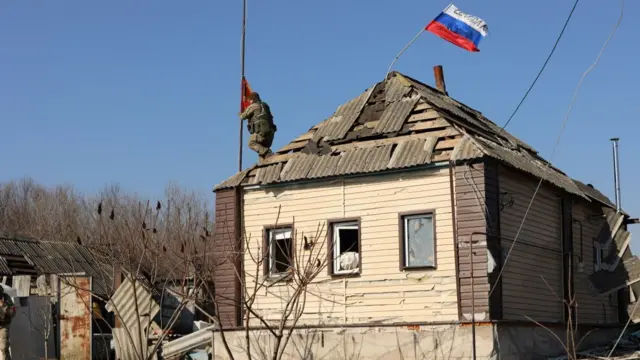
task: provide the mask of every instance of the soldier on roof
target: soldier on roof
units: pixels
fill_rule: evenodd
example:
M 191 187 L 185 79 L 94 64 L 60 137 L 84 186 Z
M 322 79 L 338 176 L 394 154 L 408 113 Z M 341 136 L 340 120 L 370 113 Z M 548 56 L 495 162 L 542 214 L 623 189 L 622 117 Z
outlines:
M 259 164 L 264 162 L 265 159 L 272 154 L 271 147 L 277 127 L 275 126 L 270 108 L 268 104 L 261 100 L 258 93 L 252 92 L 248 97 L 250 104 L 243 112 L 239 114 L 241 121 L 248 120 L 248 129 L 251 135 L 248 144 L 249 148 L 257 152 L 259 156 Z

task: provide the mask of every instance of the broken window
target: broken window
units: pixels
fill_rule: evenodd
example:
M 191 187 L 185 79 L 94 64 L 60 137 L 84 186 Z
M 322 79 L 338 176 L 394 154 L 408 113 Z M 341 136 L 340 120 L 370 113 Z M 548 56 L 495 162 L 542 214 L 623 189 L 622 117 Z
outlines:
M 593 251 L 593 257 L 594 271 L 599 271 L 602 265 L 602 262 L 604 258 L 604 249 L 603 251 L 602 246 L 599 242 L 595 241 L 594 240 Z
M 402 268 L 416 268 L 435 267 L 435 244 L 433 214 L 420 214 L 418 215 L 408 215 L 402 217 L 403 236 L 402 241 Z
M 346 274 L 359 272 L 360 268 L 360 241 L 359 226 L 358 222 L 346 222 L 344 223 L 337 223 L 333 224 L 333 240 L 333 274 Z
M 292 229 L 289 228 L 268 229 L 268 259 L 266 273 L 269 275 L 276 275 L 288 273 L 289 270 L 292 265 L 293 244 L 292 237 Z

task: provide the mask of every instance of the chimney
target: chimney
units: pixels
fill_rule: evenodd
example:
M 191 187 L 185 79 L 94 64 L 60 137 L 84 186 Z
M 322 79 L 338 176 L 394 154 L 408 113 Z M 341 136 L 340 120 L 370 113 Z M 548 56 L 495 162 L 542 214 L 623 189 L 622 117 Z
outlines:
M 441 65 L 436 65 L 438 66 L 434 66 L 433 71 L 434 69 L 434 75 L 436 83 L 436 88 L 440 91 L 446 95 L 448 95 L 446 88 L 444 77 L 443 68 Z
M 621 211 L 621 202 L 620 179 L 619 158 L 618 143 L 620 138 L 612 138 L 611 140 L 613 148 L 613 160 L 614 170 L 613 168 L 614 176 L 615 199 L 615 203 L 617 211 Z

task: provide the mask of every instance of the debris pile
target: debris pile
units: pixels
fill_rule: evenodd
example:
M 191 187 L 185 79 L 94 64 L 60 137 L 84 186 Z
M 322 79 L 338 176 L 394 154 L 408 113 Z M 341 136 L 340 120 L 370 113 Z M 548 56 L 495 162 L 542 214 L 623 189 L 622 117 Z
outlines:
M 606 359 L 617 360 L 640 359 L 640 330 L 637 330 L 622 337 L 618 343 L 616 338 L 608 345 L 592 349 L 581 351 L 577 353 L 577 359 Z M 548 358 L 548 360 L 561 360 L 570 359 L 568 355 L 564 355 L 558 357 Z M 615 345 L 615 349 L 611 355 L 611 357 L 608 356 Z

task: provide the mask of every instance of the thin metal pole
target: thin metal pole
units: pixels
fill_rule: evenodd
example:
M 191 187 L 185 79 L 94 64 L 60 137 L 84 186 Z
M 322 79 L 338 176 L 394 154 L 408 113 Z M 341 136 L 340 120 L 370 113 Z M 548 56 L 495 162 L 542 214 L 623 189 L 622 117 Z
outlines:
M 615 202 L 617 211 L 621 211 L 621 205 L 620 182 L 619 158 L 618 146 L 619 138 L 612 138 L 613 154 L 614 176 L 615 198 Z
M 240 111 L 243 111 L 242 106 L 244 97 L 245 89 L 245 44 L 246 22 L 246 16 L 247 0 L 243 0 L 242 30 L 241 39 L 241 90 L 240 107 Z M 238 171 L 242 171 L 242 163 L 243 141 L 243 122 L 242 119 L 239 123 L 239 139 L 238 162 Z
M 394 59 L 389 67 L 385 76 L 385 82 L 393 66 L 399 57 L 411 46 L 426 29 L 427 28 L 422 28 L 418 34 L 398 53 Z
M 471 313 L 472 319 L 472 359 L 475 360 L 476 358 L 476 340 L 475 317 L 475 302 L 474 279 L 474 275 L 473 266 L 474 268 L 473 259 L 473 233 L 470 237 L 470 269 L 471 291 L 471 301 L 472 315 Z

